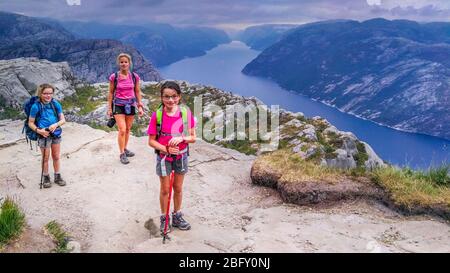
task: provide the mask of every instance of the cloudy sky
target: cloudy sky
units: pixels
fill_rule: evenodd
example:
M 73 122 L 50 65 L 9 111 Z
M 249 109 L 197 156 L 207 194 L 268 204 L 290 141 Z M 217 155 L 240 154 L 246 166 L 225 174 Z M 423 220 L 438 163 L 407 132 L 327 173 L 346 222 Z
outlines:
M 96 0 L 16 0 L 12 1 L 0 0 L 0 10 L 38 17 L 47 17 L 64 20 L 72 20 L 110 22 L 131 24 L 151 22 L 167 23 L 180 26 L 191 25 L 213 26 L 228 29 L 237 29 L 252 25 L 271 23 L 293 23 L 297 24 L 330 19 L 348 19 L 363 20 L 378 17 L 383 17 L 389 19 L 407 19 L 426 22 L 433 21 L 450 21 L 450 0 L 228 0 Z

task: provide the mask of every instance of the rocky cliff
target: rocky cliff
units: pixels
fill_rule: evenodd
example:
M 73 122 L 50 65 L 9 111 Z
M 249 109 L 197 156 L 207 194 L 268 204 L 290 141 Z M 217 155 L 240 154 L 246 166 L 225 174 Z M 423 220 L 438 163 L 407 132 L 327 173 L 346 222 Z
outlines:
M 63 98 L 75 94 L 75 87 L 76 81 L 70 68 L 67 62 L 56 63 L 45 60 L 40 60 L 36 58 L 19 58 L 10 60 L 0 60 L 0 97 L 3 101 L 5 106 L 14 108 L 20 111 L 24 103 L 30 96 L 35 95 L 38 85 L 45 83 L 50 83 L 56 88 L 54 97 L 59 100 L 65 99 Z

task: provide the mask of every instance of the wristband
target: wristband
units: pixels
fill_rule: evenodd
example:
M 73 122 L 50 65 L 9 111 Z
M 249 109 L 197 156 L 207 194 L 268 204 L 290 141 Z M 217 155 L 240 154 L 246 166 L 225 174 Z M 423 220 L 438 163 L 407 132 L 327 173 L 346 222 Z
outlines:
M 164 146 L 166 147 L 166 150 L 167 154 L 171 154 L 169 152 L 169 146 L 168 145 Z

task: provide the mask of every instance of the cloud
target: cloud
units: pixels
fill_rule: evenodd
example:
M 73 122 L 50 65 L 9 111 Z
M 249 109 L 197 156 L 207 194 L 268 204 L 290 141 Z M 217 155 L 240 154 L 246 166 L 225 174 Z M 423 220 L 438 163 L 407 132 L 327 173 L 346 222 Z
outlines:
M 270 23 L 302 23 L 333 19 L 347 19 L 364 20 L 376 17 L 384 17 L 390 19 L 408 19 L 422 21 L 448 21 L 450 13 L 450 0 L 303 0 L 230 0 L 226 1 L 212 0 L 131 0 L 127 1 L 117 0 L 81 0 L 79 5 L 68 5 L 66 0 L 17 0 L 0 2 L 0 10 L 21 13 L 29 16 L 48 17 L 63 20 L 97 21 L 108 23 L 144 24 L 148 22 L 167 23 L 175 25 L 193 25 L 231 27 Z

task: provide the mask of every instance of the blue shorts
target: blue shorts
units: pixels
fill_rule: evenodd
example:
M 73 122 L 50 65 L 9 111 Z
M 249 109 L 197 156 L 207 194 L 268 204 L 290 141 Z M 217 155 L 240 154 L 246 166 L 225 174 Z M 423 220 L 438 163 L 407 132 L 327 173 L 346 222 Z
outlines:
M 157 155 L 156 174 L 159 176 L 166 176 L 170 175 L 170 174 L 173 169 L 175 173 L 180 174 L 186 174 L 188 170 L 188 158 L 187 154 L 184 154 L 181 158 L 173 161 L 164 160 L 164 164 L 162 164 L 163 160 L 159 155 Z

